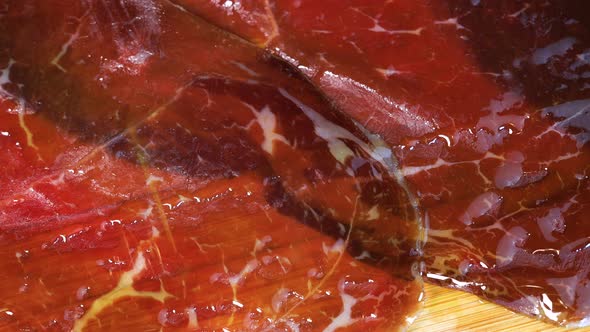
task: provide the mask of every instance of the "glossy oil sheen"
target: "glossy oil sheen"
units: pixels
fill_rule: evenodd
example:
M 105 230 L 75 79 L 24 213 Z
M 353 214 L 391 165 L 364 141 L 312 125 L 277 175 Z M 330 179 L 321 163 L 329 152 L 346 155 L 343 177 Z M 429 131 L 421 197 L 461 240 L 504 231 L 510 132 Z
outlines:
M 589 176 L 590 34 L 589 7 L 586 1 L 497 1 L 475 0 L 421 1 L 236 1 L 229 9 L 206 1 L 177 0 L 186 8 L 271 50 L 296 66 L 329 96 L 344 111 L 392 145 L 402 173 L 416 196 L 428 226 L 425 256 L 427 279 L 431 282 L 472 292 L 517 311 L 563 325 L 589 325 L 590 303 L 588 260 L 590 228 L 588 221 L 590 199 Z
M 4 330 L 28 331 L 169 330 L 218 331 L 323 331 L 400 328 L 410 323 L 422 294 L 416 266 L 420 251 L 420 216 L 413 193 L 409 190 L 386 143 L 340 112 L 289 64 L 165 1 L 4 1 L 0 19 L 1 115 L 0 231 L 0 328 Z
M 418 256 L 424 257 L 424 276 L 430 282 L 465 290 L 520 312 L 562 325 L 589 325 L 590 312 L 589 263 L 590 147 L 590 9 L 585 1 L 487 1 L 483 0 L 411 1 L 290 1 L 274 0 L 226 1 L 175 0 L 169 1 L 7 2 L 1 18 L 3 137 L 3 208 L 0 213 L 6 269 L 6 320 L 8 326 L 65 329 L 128 327 L 251 330 L 379 330 L 405 326 L 418 301 L 419 287 L 411 272 Z M 52 303 L 51 317 L 26 315 Z M 421 223 L 426 226 L 427 242 L 421 247 Z M 252 43 L 216 29 L 213 24 Z

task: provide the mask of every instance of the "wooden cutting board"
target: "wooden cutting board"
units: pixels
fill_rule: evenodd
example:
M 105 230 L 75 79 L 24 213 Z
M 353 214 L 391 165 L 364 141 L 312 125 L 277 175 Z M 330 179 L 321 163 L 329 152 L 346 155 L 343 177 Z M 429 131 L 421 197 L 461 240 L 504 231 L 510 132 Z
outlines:
M 554 326 L 513 312 L 505 308 L 483 300 L 473 295 L 432 285 L 425 285 L 426 297 L 425 306 L 420 316 L 410 328 L 409 332 L 468 331 L 507 331 L 530 332 L 536 331 L 559 332 L 569 331 L 582 332 L 590 332 L 590 327 L 573 330 Z

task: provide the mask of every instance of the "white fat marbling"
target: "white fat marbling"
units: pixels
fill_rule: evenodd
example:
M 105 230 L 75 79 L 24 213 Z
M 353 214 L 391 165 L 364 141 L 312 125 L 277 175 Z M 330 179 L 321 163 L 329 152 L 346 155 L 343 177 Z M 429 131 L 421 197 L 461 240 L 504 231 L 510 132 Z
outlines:
M 281 142 L 285 144 L 290 145 L 289 141 L 282 135 L 276 132 L 277 128 L 277 122 L 276 115 L 272 112 L 268 106 L 263 107 L 262 110 L 258 111 L 253 107 L 251 105 L 245 104 L 252 112 L 256 118 L 256 121 L 263 133 L 264 140 L 261 144 L 262 149 L 268 153 L 272 155 L 274 150 L 274 142 L 277 141 Z

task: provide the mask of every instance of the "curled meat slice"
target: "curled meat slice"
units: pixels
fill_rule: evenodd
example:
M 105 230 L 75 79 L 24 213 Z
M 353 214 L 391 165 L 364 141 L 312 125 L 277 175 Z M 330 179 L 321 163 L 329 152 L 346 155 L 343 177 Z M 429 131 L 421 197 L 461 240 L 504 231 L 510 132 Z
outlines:
M 0 183 L 7 188 L 0 193 L 0 253 L 3 271 L 0 288 L 0 326 L 5 329 L 29 329 L 62 331 L 192 329 L 325 331 L 402 328 L 411 320 L 422 294 L 416 267 L 421 231 L 415 205 L 394 164 L 389 147 L 336 109 L 288 64 L 249 43 L 223 31 L 165 1 L 7 1 L 0 16 L 1 86 L 0 158 L 9 165 L 0 172 Z
M 177 4 L 265 47 L 296 66 L 342 110 L 392 145 L 404 176 L 429 222 L 429 238 L 425 248 L 426 274 L 432 282 L 473 292 L 515 310 L 563 325 L 588 325 L 589 306 L 586 242 L 590 231 L 583 221 L 588 212 L 589 117 L 590 79 L 589 54 L 590 36 L 587 1 L 479 1 L 458 0 L 436 1 L 248 1 L 238 17 L 231 10 L 243 2 L 230 2 L 175 0 Z

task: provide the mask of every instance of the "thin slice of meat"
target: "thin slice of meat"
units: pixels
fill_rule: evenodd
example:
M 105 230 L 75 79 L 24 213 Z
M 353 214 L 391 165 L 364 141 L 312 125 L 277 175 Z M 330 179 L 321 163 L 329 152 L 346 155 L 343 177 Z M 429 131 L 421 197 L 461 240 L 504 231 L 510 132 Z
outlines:
M 516 310 L 564 325 L 576 326 L 587 325 L 590 310 L 586 283 L 590 276 L 585 262 L 588 254 L 585 243 L 590 235 L 590 228 L 585 223 L 590 201 L 588 126 L 590 87 L 590 65 L 584 58 L 590 44 L 590 32 L 587 19 L 581 14 L 588 5 L 583 2 L 564 2 L 545 5 L 538 3 L 489 2 L 469 9 L 459 2 L 449 4 L 455 15 L 463 17 L 462 24 L 473 32 L 466 45 L 476 54 L 483 72 L 494 73 L 496 84 L 504 90 L 483 109 L 475 126 L 456 131 L 448 136 L 455 147 L 444 147 L 426 163 L 417 158 L 408 170 L 408 181 L 415 184 L 429 198 L 421 200 L 430 212 L 431 240 L 426 249 L 430 276 L 447 285 L 468 290 Z M 411 146 L 427 154 L 429 142 L 423 141 Z M 513 35 L 513 39 L 505 39 L 506 32 Z M 463 183 L 454 180 L 461 173 Z
M 589 9 L 587 1 L 494 1 L 476 0 L 420 1 L 248 1 L 247 8 L 252 14 L 227 19 L 242 2 L 175 0 L 181 6 L 258 43 L 295 65 L 342 110 L 393 145 L 400 169 L 416 195 L 429 226 L 425 251 L 426 275 L 433 282 L 470 291 L 515 310 L 563 325 L 588 325 L 590 314 L 588 285 L 587 246 L 590 228 L 584 224 L 590 203 L 588 172 L 589 162 L 590 48 Z
M 0 195 L 0 260 L 4 273 L 0 277 L 0 328 L 11 330 L 87 331 L 106 330 L 290 330 L 294 331 L 387 330 L 404 328 L 411 321 L 422 296 L 417 267 L 421 233 L 416 203 L 391 158 L 392 152 L 383 141 L 337 110 L 288 64 L 249 43 L 223 31 L 169 3 L 154 1 L 18 1 L 6 1 L 0 20 L 0 121 L 0 160 L 7 162 L 0 174 L 0 183 L 6 188 Z

